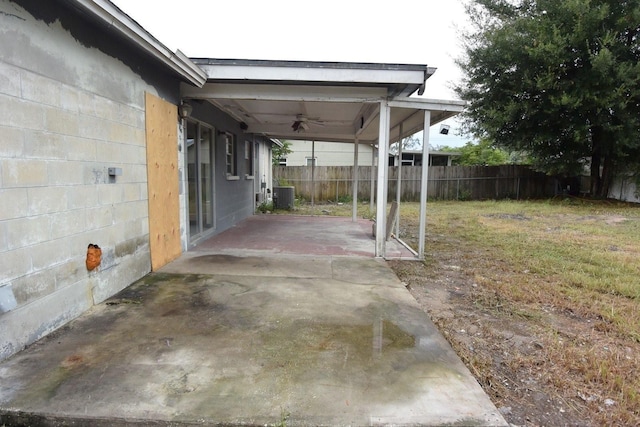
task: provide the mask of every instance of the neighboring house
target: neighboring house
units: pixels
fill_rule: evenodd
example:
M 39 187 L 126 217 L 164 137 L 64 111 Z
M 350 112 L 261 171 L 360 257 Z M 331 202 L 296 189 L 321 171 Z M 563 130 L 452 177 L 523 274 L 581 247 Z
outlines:
M 460 156 L 460 153 L 456 152 L 430 151 L 429 154 L 429 166 L 451 166 L 454 158 Z M 408 150 L 402 152 L 402 166 L 422 166 L 422 161 L 423 155 L 422 150 Z M 389 154 L 389 166 L 398 166 L 399 162 L 399 154 Z
M 171 52 L 110 2 L 83 0 L 52 1 L 0 0 L 0 295 L 0 359 L 6 358 L 171 260 L 202 238 L 218 233 L 254 213 L 256 194 L 261 191 L 261 182 L 270 183 L 270 149 L 272 141 L 243 131 L 242 124 L 210 103 L 193 102 L 190 116 L 187 107 L 180 107 L 181 87 L 201 87 L 206 80 L 205 73 L 183 54 Z M 84 264 L 89 244 L 99 245 L 102 251 L 101 265 L 90 272 Z
M 293 151 L 284 159 L 280 159 L 280 166 L 311 166 L 313 157 L 315 157 L 315 166 L 352 166 L 354 162 L 354 145 L 341 143 L 321 141 L 290 140 L 290 149 Z M 373 150 L 371 145 L 360 144 L 358 153 L 360 166 L 371 166 L 372 162 L 372 154 Z
M 315 166 L 353 166 L 354 146 L 340 143 L 321 141 L 289 140 L 291 153 L 279 161 L 279 166 L 311 166 L 313 157 L 315 160 Z M 454 158 L 461 155 L 457 152 L 429 151 L 430 166 L 451 166 Z M 422 166 L 422 150 L 404 150 L 402 156 L 402 165 L 409 166 Z M 374 150 L 371 145 L 360 144 L 359 149 L 359 166 L 371 166 L 372 164 Z M 399 162 L 399 157 L 397 153 L 389 153 L 389 166 L 397 166 Z

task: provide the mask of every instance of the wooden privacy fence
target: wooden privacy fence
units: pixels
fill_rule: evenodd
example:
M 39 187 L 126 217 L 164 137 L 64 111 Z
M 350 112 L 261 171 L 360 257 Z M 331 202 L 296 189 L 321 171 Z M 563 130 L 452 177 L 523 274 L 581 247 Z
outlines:
M 533 170 L 526 166 L 518 165 L 505 165 L 501 166 L 429 166 L 429 181 L 427 194 L 430 199 L 451 200 L 514 199 L 530 199 L 552 197 L 555 193 L 555 178 Z M 354 167 L 318 166 L 314 168 L 312 181 L 312 168 L 308 166 L 276 166 L 274 170 L 274 185 L 295 186 L 295 197 L 310 200 L 313 191 L 315 201 L 345 201 L 351 198 Z M 422 166 L 402 166 L 401 201 L 419 201 Z M 377 167 L 361 166 L 358 170 L 359 181 L 358 196 L 359 200 L 370 200 L 372 169 L 374 174 L 374 193 L 377 183 Z M 389 200 L 396 200 L 398 167 L 389 167 Z

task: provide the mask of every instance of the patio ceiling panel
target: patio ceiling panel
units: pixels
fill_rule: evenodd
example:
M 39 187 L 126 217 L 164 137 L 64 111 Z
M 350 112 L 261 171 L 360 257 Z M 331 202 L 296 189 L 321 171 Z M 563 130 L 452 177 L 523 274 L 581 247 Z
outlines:
M 198 99 L 210 102 L 236 119 L 247 124 L 247 132 L 261 134 L 274 139 L 299 139 L 353 143 L 356 137 L 361 143 L 376 144 L 379 137 L 379 103 L 389 101 L 392 108 L 389 122 L 391 143 L 420 131 L 424 124 L 422 112 L 426 109 L 432 110 L 432 126 L 462 111 L 463 104 L 459 101 L 439 101 L 408 97 L 416 92 L 421 93 L 427 80 L 436 70 L 425 65 L 346 63 L 285 61 L 199 59 L 192 60 L 201 67 L 207 76 L 207 82 L 201 89 L 183 85 L 182 94 L 184 99 Z M 298 120 L 304 121 L 305 127 L 296 130 L 291 126 Z

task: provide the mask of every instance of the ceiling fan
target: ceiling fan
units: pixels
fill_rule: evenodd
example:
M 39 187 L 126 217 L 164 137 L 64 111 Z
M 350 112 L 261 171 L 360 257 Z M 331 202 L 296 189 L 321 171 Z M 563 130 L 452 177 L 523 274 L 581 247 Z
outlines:
M 309 118 L 303 114 L 297 114 L 296 118 L 291 127 L 296 132 L 301 132 L 309 130 L 309 124 L 313 124 L 322 126 L 325 124 L 317 118 Z

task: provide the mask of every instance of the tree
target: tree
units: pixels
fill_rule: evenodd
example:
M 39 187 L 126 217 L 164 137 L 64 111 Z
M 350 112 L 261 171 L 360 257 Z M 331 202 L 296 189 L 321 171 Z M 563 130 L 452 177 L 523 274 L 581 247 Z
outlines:
M 291 143 L 285 140 L 280 142 L 282 142 L 282 146 L 275 144 L 272 147 L 272 165 L 277 167 L 280 163 L 280 159 L 285 159 L 292 151 L 290 147 L 291 147 Z
M 422 140 L 415 135 L 413 135 L 402 139 L 402 148 L 403 152 L 409 150 L 421 149 L 422 144 Z M 392 144 L 390 148 L 390 154 L 398 154 L 398 142 Z
M 640 0 L 473 0 L 466 6 L 473 27 L 465 36 L 465 55 L 457 61 L 464 74 L 463 80 L 454 90 L 469 104 L 463 116 L 465 131 L 511 151 L 526 152 L 536 168 L 552 174 L 577 175 L 586 167 L 590 168 L 593 196 L 606 197 L 612 176 L 626 168 L 640 156 Z
M 468 142 L 457 150 L 461 153 L 460 157 L 454 160 L 455 164 L 466 166 L 494 166 L 508 164 L 509 162 L 509 154 L 503 150 L 492 146 L 491 142 L 485 139 L 476 144 Z

